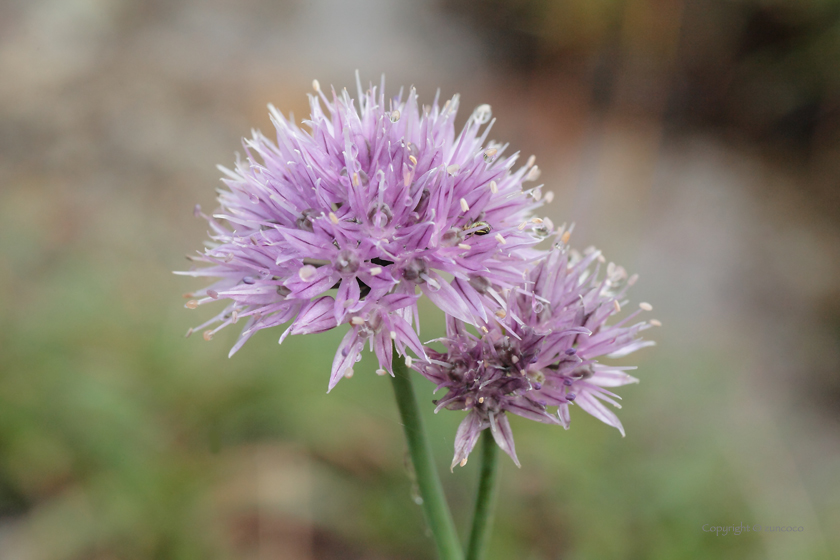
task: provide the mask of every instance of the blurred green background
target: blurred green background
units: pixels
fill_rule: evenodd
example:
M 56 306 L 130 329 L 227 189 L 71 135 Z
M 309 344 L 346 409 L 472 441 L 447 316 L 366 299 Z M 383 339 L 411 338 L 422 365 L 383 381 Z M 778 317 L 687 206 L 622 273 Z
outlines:
M 171 275 L 205 239 L 205 223 L 191 218 L 194 203 L 213 209 L 218 163 L 229 165 L 251 126 L 270 132 L 266 103 L 303 118 L 311 81 L 350 87 L 356 67 L 368 81 L 385 72 L 390 91 L 415 83 L 423 99 L 462 93 L 462 123 L 473 106 L 489 102 L 499 120 L 492 136 L 536 157 L 546 184 L 557 196 L 546 212 L 555 222 L 576 221 L 573 245 L 599 245 L 609 258 L 642 275 L 633 299 L 652 302 L 663 327 L 651 333 L 659 345 L 621 360 L 639 366 L 640 384 L 621 389 L 626 437 L 576 410 L 569 431 L 513 419 L 521 470 L 505 459 L 490 559 L 560 559 L 641 558 L 828 559 L 840 556 L 840 375 L 840 117 L 840 5 L 833 1 L 571 0 L 360 2 L 14 0 L 0 4 L 0 560 L 162 559 L 426 559 L 434 556 L 405 464 L 405 448 L 390 385 L 368 357 L 327 396 L 328 371 L 341 331 L 276 342 L 282 330 L 258 333 L 232 360 L 225 357 L 237 333 L 226 329 L 209 342 L 182 334 L 214 312 L 184 310 L 181 295 L 198 287 L 194 280 Z M 477 475 L 474 461 L 451 475 L 447 469 L 460 413 L 431 414 L 431 385 L 416 381 L 454 517 L 465 533 Z M 714 536 L 703 525 L 803 526 L 803 532 Z M 427 306 L 422 317 L 424 341 L 440 335 L 442 317 Z

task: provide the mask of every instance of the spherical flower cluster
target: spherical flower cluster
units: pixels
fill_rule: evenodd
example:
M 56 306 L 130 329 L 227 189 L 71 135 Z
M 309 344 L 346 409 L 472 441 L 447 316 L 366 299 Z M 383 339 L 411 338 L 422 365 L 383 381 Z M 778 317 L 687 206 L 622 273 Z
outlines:
M 448 315 L 466 323 L 480 324 L 505 304 L 500 292 L 521 283 L 523 271 L 535 253 L 531 247 L 550 232 L 550 224 L 531 220 L 531 212 L 541 204 L 539 187 L 523 192 L 523 181 L 536 179 L 539 173 L 532 161 L 512 171 L 518 155 L 502 156 L 506 146 L 487 141 L 491 113 L 489 105 L 478 106 L 457 136 L 454 125 L 459 98 L 420 107 L 415 89 L 387 101 L 375 87 L 359 92 L 358 109 L 347 91 L 326 93 L 314 82 L 315 95 L 310 95 L 311 115 L 304 130 L 270 107 L 277 134 L 276 144 L 258 132 L 244 142 L 245 158 L 238 160 L 234 170 L 222 169 L 226 176 L 219 198 L 220 207 L 211 217 L 195 210 L 209 222 L 211 239 L 207 249 L 191 259 L 209 265 L 182 273 L 217 279 L 213 284 L 192 294 L 187 308 L 227 299 L 226 309 L 200 327 L 208 340 L 221 328 L 244 319 L 245 325 L 231 355 L 256 331 L 293 321 L 283 335 L 323 332 L 345 323 L 351 325 L 334 358 L 329 388 L 348 375 L 367 341 L 379 359 L 380 373 L 391 372 L 392 343 L 402 356 L 407 348 L 424 358 L 416 330 L 416 301 L 423 293 Z
M 599 363 L 599 357 L 617 358 L 654 343 L 640 339 L 639 332 L 659 324 L 656 320 L 631 323 L 640 312 L 652 309 L 647 303 L 610 325 L 607 321 L 623 313 L 626 289 L 635 282 L 636 276 L 628 278 L 624 269 L 610 263 L 602 279 L 600 273 L 604 257 L 592 248 L 584 257 L 568 247 L 569 232 L 565 232 L 555 247 L 528 274 L 528 280 L 522 289 L 507 291 L 506 307 L 474 334 L 457 318 L 448 318 L 444 353 L 426 349 L 428 359 L 414 363 L 413 367 L 448 393 L 437 402 L 436 412 L 442 408 L 470 411 L 457 430 L 453 465 L 464 465 L 482 430 L 489 428 L 497 443 L 519 466 L 507 412 L 540 422 L 570 427 L 570 405 L 575 405 L 625 434 L 619 419 L 604 403 L 618 407 L 617 396 L 608 389 L 638 381 L 625 372 L 633 367 L 620 367 Z

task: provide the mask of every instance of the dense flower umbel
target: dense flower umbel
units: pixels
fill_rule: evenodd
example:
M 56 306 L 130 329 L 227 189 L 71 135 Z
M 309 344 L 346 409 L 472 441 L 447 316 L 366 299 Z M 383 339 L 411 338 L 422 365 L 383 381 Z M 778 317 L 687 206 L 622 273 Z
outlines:
M 519 466 L 507 412 L 541 422 L 569 426 L 569 406 L 573 403 L 602 421 L 625 432 L 618 418 L 602 401 L 618 407 L 617 396 L 605 388 L 638 382 L 625 371 L 634 368 L 605 365 L 596 361 L 600 356 L 619 357 L 655 343 L 638 338 L 639 332 L 659 323 L 655 320 L 630 324 L 642 310 L 650 310 L 649 304 L 641 303 L 640 308 L 609 326 L 607 320 L 621 313 L 626 289 L 635 282 L 635 276 L 628 279 L 624 269 L 609 263 L 604 279 L 598 279 L 603 257 L 593 248 L 585 257 L 567 247 L 569 234 L 565 233 L 552 251 L 531 270 L 524 290 L 507 292 L 507 314 L 499 311 L 494 320 L 481 327 L 479 336 L 473 335 L 459 319 L 448 318 L 444 354 L 427 348 L 428 360 L 416 362 L 414 367 L 448 393 L 436 403 L 438 408 L 470 411 L 457 430 L 453 466 L 465 463 L 482 429 L 490 428 L 497 443 Z
M 329 388 L 349 374 L 367 340 L 379 359 L 380 373 L 391 370 L 391 340 L 402 355 L 407 347 L 421 357 L 424 351 L 411 324 L 416 316 L 417 288 L 449 315 L 474 325 L 505 304 L 500 292 L 521 282 L 526 263 L 537 253 L 530 247 L 550 232 L 550 225 L 527 221 L 541 200 L 539 188 L 524 193 L 522 184 L 539 176 L 533 161 L 511 172 L 518 155 L 501 157 L 505 147 L 488 141 L 490 107 L 478 106 L 458 136 L 453 128 L 459 98 L 420 107 L 415 90 L 387 101 L 374 87 L 364 93 L 359 85 L 359 109 L 346 90 L 327 96 L 315 81 L 307 132 L 270 107 L 277 134 L 277 145 L 258 132 L 244 142 L 246 158 L 238 161 L 235 170 L 224 169 L 226 190 L 220 190 L 220 209 L 207 219 L 212 229 L 209 248 L 192 259 L 210 264 L 183 274 L 218 278 L 214 284 L 191 295 L 190 308 L 219 299 L 230 300 L 225 310 L 199 328 L 217 325 L 204 333 L 207 339 L 227 325 L 246 318 L 245 328 L 230 354 L 234 354 L 255 331 L 294 320 L 283 336 L 325 331 L 347 322 L 351 326 L 334 359 Z M 454 277 L 451 282 L 441 276 L 442 271 Z

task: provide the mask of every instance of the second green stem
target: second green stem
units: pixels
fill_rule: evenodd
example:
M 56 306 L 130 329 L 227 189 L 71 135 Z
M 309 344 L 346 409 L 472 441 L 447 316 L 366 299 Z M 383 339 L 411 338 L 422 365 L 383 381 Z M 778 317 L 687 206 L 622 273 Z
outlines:
M 481 560 L 484 555 L 490 535 L 492 526 L 494 506 L 497 492 L 497 481 L 499 469 L 499 449 L 489 429 L 485 429 L 482 433 L 482 450 L 479 483 L 471 532 L 465 560 Z

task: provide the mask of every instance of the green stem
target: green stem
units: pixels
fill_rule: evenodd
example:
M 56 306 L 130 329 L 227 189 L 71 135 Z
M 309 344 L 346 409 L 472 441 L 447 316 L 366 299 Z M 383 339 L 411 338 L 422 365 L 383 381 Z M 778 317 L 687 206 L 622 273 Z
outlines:
M 494 505 L 497 492 L 498 466 L 499 449 L 490 430 L 486 429 L 482 433 L 482 445 L 481 468 L 472 527 L 467 551 L 466 560 L 481 560 L 484 556 L 492 526 Z
M 392 366 L 394 374 L 393 387 L 418 485 L 425 517 L 437 545 L 438 555 L 441 560 L 461 560 L 463 556 L 460 544 L 436 469 L 408 369 L 395 350 L 393 356 Z

